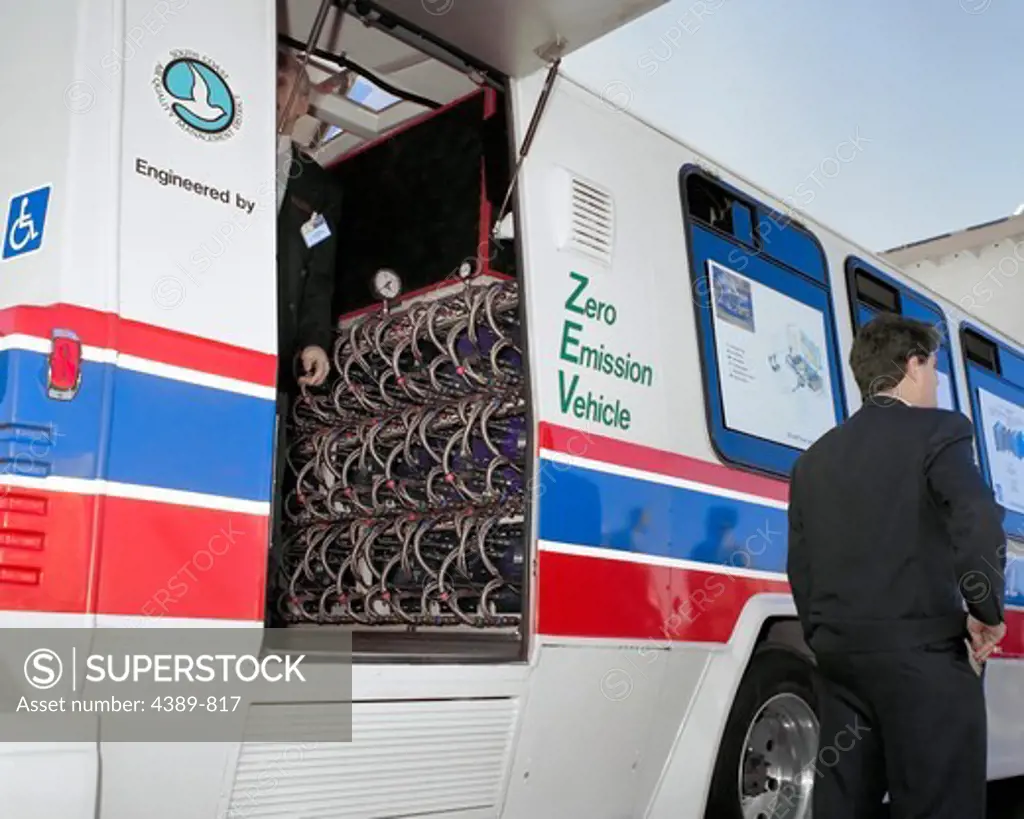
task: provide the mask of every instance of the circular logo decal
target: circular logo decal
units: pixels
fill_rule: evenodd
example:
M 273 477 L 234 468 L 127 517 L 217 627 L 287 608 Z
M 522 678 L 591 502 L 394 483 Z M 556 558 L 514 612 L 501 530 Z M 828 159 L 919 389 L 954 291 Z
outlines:
M 227 74 L 213 61 L 194 52 L 175 51 L 167 65 L 158 65 L 156 71 L 160 80 L 155 84 L 159 101 L 181 128 L 195 137 L 210 141 L 228 139 L 241 125 L 241 106 L 228 84 Z

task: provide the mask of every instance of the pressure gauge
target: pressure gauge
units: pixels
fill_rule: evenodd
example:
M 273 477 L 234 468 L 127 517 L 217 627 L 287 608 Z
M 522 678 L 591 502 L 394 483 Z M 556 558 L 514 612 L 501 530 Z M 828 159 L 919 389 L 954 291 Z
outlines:
M 375 275 L 373 281 L 373 287 L 376 294 L 379 298 L 388 300 L 395 299 L 401 292 L 401 279 L 395 271 L 388 269 L 379 269 Z

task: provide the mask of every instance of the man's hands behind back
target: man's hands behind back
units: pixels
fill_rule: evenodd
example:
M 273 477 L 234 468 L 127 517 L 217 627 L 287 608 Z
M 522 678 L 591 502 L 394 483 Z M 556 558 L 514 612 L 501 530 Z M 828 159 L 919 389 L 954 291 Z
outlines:
M 967 624 L 975 659 L 979 664 L 984 663 L 997 648 L 999 643 L 1005 635 L 1006 631 L 1005 622 L 993 626 L 985 624 L 971 615 L 968 615 Z

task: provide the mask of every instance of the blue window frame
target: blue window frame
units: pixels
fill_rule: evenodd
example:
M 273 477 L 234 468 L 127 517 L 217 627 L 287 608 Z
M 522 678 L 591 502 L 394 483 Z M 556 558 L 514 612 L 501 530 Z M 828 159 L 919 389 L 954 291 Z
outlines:
M 679 183 L 684 225 L 690 253 L 689 264 L 700 350 L 707 420 L 713 447 L 723 461 L 755 471 L 787 477 L 802 448 L 750 434 L 727 426 L 711 299 L 713 291 L 708 273 L 714 263 L 822 313 L 825 339 L 821 365 L 828 367 L 833 423 L 842 422 L 846 414 L 839 350 L 827 263 L 823 249 L 814 235 L 793 220 L 712 177 L 693 164 L 680 168 Z
M 845 264 L 852 323 L 855 330 L 882 312 L 893 312 L 931 324 L 940 330 L 942 337 L 942 343 L 937 354 L 937 369 L 948 379 L 950 404 L 947 409 L 959 410 L 960 406 L 947 321 L 941 307 L 935 302 L 856 256 L 849 256 Z
M 961 322 L 960 335 L 975 430 L 978 456 L 983 474 L 1006 510 L 1005 527 L 1008 536 L 1024 541 L 1024 513 L 1006 506 L 1015 502 L 1007 496 L 996 486 L 986 434 L 991 421 L 984 416 L 980 392 L 982 390 L 1014 405 L 1024 413 L 1024 357 L 1018 352 L 967 322 Z M 1024 429 L 1008 429 L 1002 424 L 1001 448 L 1013 454 L 1020 463 L 1018 471 L 1020 487 L 1014 494 L 1019 498 L 1024 489 Z

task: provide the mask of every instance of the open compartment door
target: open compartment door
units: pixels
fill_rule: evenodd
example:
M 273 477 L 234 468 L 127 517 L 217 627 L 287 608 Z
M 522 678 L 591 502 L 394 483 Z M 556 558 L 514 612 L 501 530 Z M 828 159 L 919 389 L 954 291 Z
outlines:
M 664 4 L 667 0 L 474 0 L 467 2 L 452 0 L 355 0 L 348 9 L 360 17 L 386 15 L 380 22 L 391 33 L 399 38 L 427 36 L 462 52 L 466 58 L 513 78 L 526 76 L 545 66 L 548 60 L 559 55 L 563 57 Z M 291 16 L 290 25 L 308 31 L 317 12 L 317 3 L 298 3 L 293 0 L 287 4 Z M 557 53 L 554 47 L 560 43 L 562 49 Z

